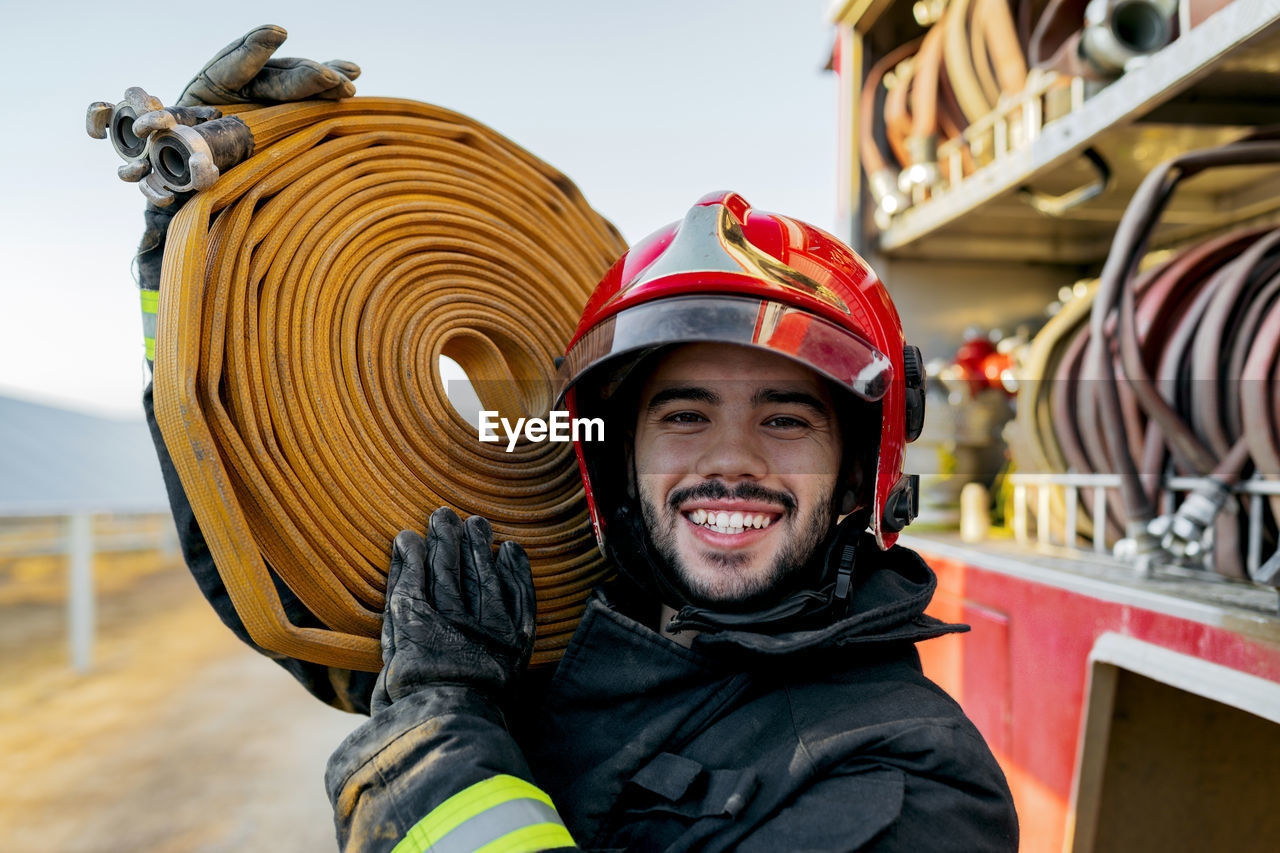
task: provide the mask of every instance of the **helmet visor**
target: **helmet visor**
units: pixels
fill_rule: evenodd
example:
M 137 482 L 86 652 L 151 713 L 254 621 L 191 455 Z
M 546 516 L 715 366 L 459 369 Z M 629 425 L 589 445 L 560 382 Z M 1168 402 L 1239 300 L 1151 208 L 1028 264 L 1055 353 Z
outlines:
M 865 400 L 878 401 L 886 393 L 892 373 L 891 360 L 857 334 L 813 313 L 773 300 L 735 296 L 695 295 L 656 300 L 633 307 L 610 316 L 586 332 L 571 348 L 557 373 L 556 403 L 585 373 L 628 354 L 638 354 L 660 346 L 699 342 L 715 342 L 750 346 L 771 351 L 804 364 Z

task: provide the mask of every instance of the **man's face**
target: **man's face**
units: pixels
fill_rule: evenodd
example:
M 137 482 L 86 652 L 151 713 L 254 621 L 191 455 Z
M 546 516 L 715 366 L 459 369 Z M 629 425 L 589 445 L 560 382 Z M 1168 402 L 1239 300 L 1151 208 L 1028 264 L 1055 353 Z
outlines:
M 833 524 L 833 496 L 841 461 L 841 436 L 828 386 L 816 373 L 787 359 L 758 349 L 720 344 L 689 344 L 674 350 L 661 360 L 640 392 L 634 444 L 634 466 L 637 490 L 649 536 L 692 602 L 706 605 L 744 602 L 771 590 L 779 581 L 806 564 Z

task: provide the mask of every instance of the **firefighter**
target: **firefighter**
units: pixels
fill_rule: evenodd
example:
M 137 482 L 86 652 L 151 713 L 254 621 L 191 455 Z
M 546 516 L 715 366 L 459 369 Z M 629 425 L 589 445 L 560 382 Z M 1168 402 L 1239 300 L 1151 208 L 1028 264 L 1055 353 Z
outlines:
M 384 667 L 372 688 L 371 717 L 336 749 L 325 774 L 341 847 L 351 851 L 606 849 L 647 850 L 1017 850 L 1017 823 L 1007 783 L 983 739 L 955 702 L 923 675 L 914 643 L 963 629 L 924 615 L 936 582 L 925 562 L 893 541 L 914 515 L 914 480 L 902 474 L 904 444 L 918 434 L 923 413 L 923 375 L 918 351 L 905 345 L 897 312 L 875 273 L 840 241 L 796 219 L 755 211 L 736 193 L 714 193 L 624 254 L 595 289 L 559 370 L 559 400 L 572 417 L 600 417 L 606 439 L 575 442 L 592 523 L 618 578 L 595 592 L 555 672 L 525 672 L 533 645 L 535 600 L 528 561 L 515 542 L 494 547 L 489 522 L 441 508 L 431 515 L 425 537 L 405 530 L 393 542 L 383 634 Z M 201 74 L 247 86 L 262 53 L 246 60 L 234 44 Z M 183 543 L 198 578 L 211 568 L 193 524 Z M 315 693 L 319 670 L 285 662 Z M 181 525 L 185 501 L 168 464 L 171 497 Z M 217 585 L 206 577 L 201 586 L 219 607 Z M 338 697 L 360 692 L 349 682 L 332 689 Z

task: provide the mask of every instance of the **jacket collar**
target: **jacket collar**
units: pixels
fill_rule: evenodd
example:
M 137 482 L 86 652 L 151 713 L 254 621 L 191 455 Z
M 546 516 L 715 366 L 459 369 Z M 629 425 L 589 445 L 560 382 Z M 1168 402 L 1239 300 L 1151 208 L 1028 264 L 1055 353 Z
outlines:
M 863 535 L 857 545 L 857 569 L 850 587 L 847 615 L 805 628 L 777 631 L 761 630 L 749 623 L 740 625 L 718 619 L 683 619 L 676 626 L 700 631 L 692 644 L 692 652 L 712 658 L 780 658 L 803 652 L 915 642 L 946 634 L 969 630 L 968 626 L 943 622 L 923 613 L 936 589 L 936 576 L 919 555 L 899 545 L 882 552 L 868 533 Z M 595 615 L 625 622 L 627 630 L 635 631 L 639 625 L 651 625 L 656 617 L 654 600 L 635 592 L 628 584 L 618 584 L 597 593 L 590 606 L 603 610 Z

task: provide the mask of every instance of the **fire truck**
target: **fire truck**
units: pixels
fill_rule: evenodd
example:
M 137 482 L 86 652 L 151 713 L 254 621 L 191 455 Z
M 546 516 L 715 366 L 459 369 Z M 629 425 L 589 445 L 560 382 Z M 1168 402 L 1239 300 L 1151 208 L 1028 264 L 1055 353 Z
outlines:
M 992 746 L 1016 796 L 1025 850 L 1280 850 L 1280 626 L 1276 521 L 1280 474 L 1263 451 L 1214 452 L 1196 408 L 1277 442 L 1277 405 L 1251 409 L 1238 398 L 1276 386 L 1275 346 L 1264 333 L 1274 308 L 1271 263 L 1240 276 L 1263 302 L 1213 313 L 1242 257 L 1271 238 L 1280 208 L 1280 162 L 1258 153 L 1275 144 L 1264 128 L 1280 122 L 1280 1 L 1181 1 L 835 0 L 828 11 L 837 33 L 832 65 L 839 78 L 841 235 L 869 259 L 890 287 L 909 339 L 934 360 L 929 422 L 942 425 L 907 460 L 924 478 L 921 521 L 901 541 L 924 555 L 940 577 L 933 614 L 973 626 L 970 633 L 922 645 L 925 671 L 958 699 Z M 1209 454 L 1200 464 L 1150 397 L 1142 383 L 1175 408 Z M 1209 354 L 1209 379 L 1167 356 L 1178 347 Z M 965 366 L 962 351 L 976 340 L 992 359 Z M 1217 265 L 1193 282 L 1186 268 L 1211 256 Z M 1126 309 L 1136 316 L 1134 350 L 1125 352 Z M 1218 317 L 1217 344 L 1194 342 Z M 1003 350 L 988 334 L 997 328 L 1013 343 Z M 999 465 L 973 462 L 994 449 Z M 962 500 L 960 484 L 981 483 Z M 1227 373 L 1247 361 L 1264 367 Z

